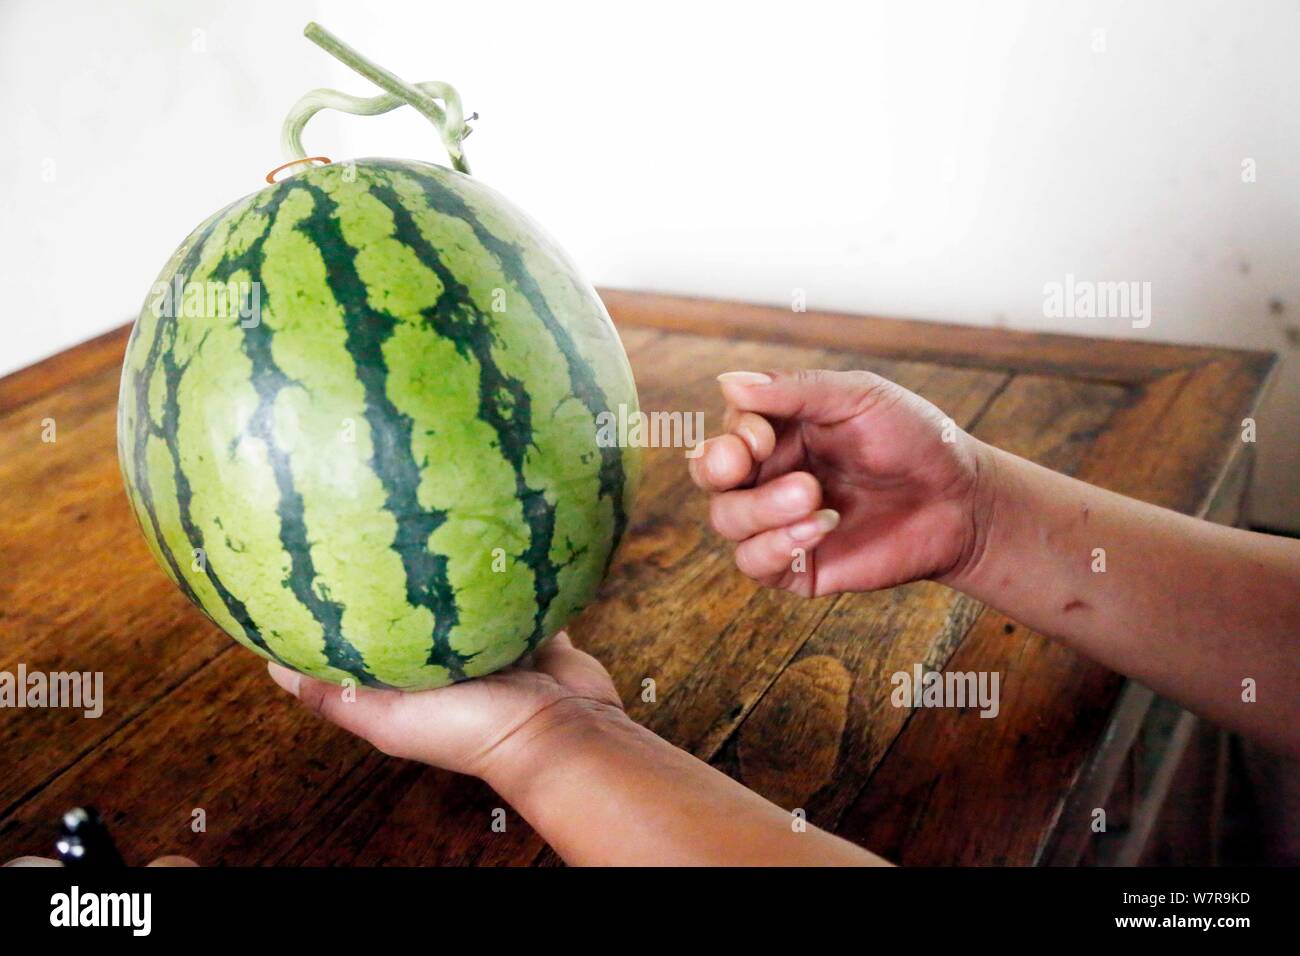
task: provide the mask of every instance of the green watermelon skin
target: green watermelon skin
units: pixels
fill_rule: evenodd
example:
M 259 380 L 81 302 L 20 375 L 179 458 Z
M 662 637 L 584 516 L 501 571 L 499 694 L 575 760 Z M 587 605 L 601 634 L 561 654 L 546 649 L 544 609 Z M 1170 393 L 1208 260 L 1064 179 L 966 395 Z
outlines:
M 129 500 L 155 559 L 192 602 L 233 638 L 261 655 L 316 678 L 411 690 L 437 687 L 506 667 L 554 633 L 594 597 L 625 528 L 641 465 L 637 448 L 604 447 L 597 437 L 602 416 L 638 410 L 635 386 L 622 344 L 598 296 L 555 243 L 500 195 L 468 176 L 430 163 L 360 160 L 310 169 L 233 204 L 201 225 L 171 257 L 146 301 L 127 345 L 118 412 L 118 452 Z M 161 293 L 179 284 L 186 295 L 167 304 Z M 224 288 L 236 296 L 224 303 L 203 291 Z

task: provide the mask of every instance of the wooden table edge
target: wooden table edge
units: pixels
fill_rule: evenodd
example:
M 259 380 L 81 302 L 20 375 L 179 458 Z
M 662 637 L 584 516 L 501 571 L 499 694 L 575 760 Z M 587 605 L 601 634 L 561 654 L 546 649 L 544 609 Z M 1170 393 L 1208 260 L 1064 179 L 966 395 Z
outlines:
M 67 385 L 121 364 L 133 322 L 129 322 L 0 377 L 0 416 L 7 415 L 18 409 L 34 403 Z
M 876 356 L 1016 372 L 1057 371 L 1079 378 L 1124 384 L 1140 383 L 1178 369 L 1235 355 L 1250 365 L 1274 366 L 1278 358 L 1276 352 L 1080 336 L 824 311 L 795 312 L 760 304 L 603 288 L 598 291 L 617 324 L 698 334 L 731 334 L 753 339 L 857 350 Z M 75 380 L 121 362 L 133 323 L 129 322 L 0 377 L 0 416 L 34 402 Z
M 1234 356 L 1249 365 L 1272 366 L 1277 360 L 1276 352 L 1117 338 L 1113 339 L 940 322 L 916 318 L 903 319 L 853 313 L 822 311 L 798 312 L 762 304 L 603 288 L 599 292 L 616 324 L 721 337 L 730 336 L 863 352 L 876 357 L 1015 372 L 1053 372 L 1079 379 L 1129 385 L 1149 381 L 1172 371 Z

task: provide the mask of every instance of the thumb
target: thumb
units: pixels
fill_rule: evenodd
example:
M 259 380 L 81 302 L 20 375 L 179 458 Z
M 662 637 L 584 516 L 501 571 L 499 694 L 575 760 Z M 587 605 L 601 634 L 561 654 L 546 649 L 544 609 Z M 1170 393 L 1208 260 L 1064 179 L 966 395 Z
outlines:
M 798 419 L 812 423 L 827 425 L 851 418 L 898 387 L 886 379 L 866 371 L 799 370 L 792 372 L 727 372 L 717 376 L 726 401 L 740 411 L 749 411 L 775 418 Z

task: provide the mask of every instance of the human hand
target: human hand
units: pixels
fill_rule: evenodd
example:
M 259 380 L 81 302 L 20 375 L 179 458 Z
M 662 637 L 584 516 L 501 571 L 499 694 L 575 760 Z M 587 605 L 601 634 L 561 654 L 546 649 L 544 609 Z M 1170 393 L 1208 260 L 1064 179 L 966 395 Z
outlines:
M 416 692 L 355 688 L 355 699 L 346 699 L 339 686 L 306 677 L 272 662 L 269 666 L 271 678 L 317 714 L 370 742 L 384 753 L 486 779 L 495 767 L 515 759 L 521 750 L 559 729 L 595 721 L 628 721 L 608 672 L 594 657 L 574 647 L 568 635 L 561 631 L 534 653 L 530 668 L 518 665 L 490 675 L 435 690 Z
M 808 596 L 881 589 L 918 579 L 943 578 L 959 573 L 978 551 L 990 502 L 990 450 L 961 430 L 930 402 L 894 383 L 868 372 L 799 371 L 774 373 L 730 372 L 718 377 L 728 405 L 723 434 L 710 439 L 688 465 L 695 483 L 711 493 L 711 522 L 718 533 L 738 543 L 734 559 L 741 572 L 763 584 Z
M 811 865 L 876 863 L 880 859 L 811 825 L 796 833 L 788 812 L 626 717 L 605 668 L 561 633 L 536 651 L 530 669 L 517 667 L 441 689 L 411 693 L 358 687 L 355 702 L 346 703 L 338 688 L 271 664 L 272 678 L 317 712 L 388 753 L 483 778 L 571 865 Z

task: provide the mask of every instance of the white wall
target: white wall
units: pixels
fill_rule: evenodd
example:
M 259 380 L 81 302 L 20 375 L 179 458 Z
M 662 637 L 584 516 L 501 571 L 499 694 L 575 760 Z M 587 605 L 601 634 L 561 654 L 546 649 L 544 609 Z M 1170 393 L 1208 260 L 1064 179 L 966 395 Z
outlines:
M 1300 36 L 1300 4 L 1278 2 L 737 4 L 389 3 L 136 3 L 114 12 L 83 4 L 12 0 L 0 9 L 0 110 L 12 138 L 0 154 L 0 294 L 6 304 L 0 373 L 115 325 L 134 312 L 163 260 L 189 229 L 221 204 L 258 187 L 262 173 L 278 162 L 278 122 L 297 95 L 318 84 L 372 92 L 299 35 L 313 17 L 405 78 L 451 80 L 482 117 L 466 146 L 476 174 L 516 200 L 556 234 L 597 283 L 789 304 L 794 289 L 805 289 L 810 306 L 1106 335 L 1240 345 L 1287 352 L 1281 379 L 1260 422 L 1261 478 L 1255 520 L 1300 528 L 1300 158 L 1300 86 L 1294 44 Z M 443 160 L 437 139 L 413 110 L 372 118 L 318 116 L 304 135 L 308 151 L 346 156 L 401 155 Z M 1046 319 L 1043 286 L 1065 278 L 1151 282 L 1152 326 L 1135 330 L 1128 319 Z M 1242 182 L 1245 159 L 1254 160 L 1256 181 Z

